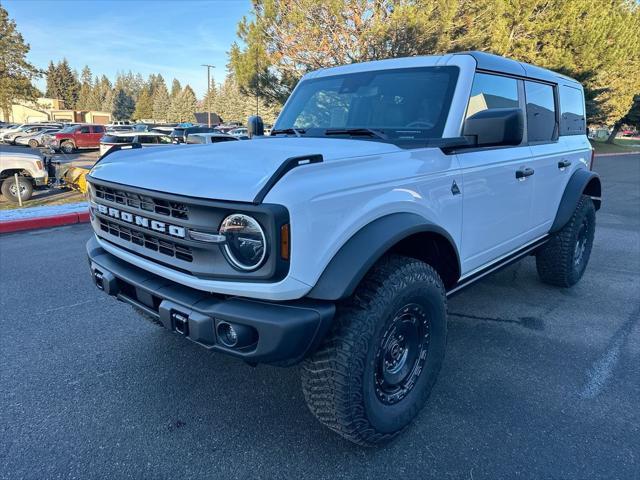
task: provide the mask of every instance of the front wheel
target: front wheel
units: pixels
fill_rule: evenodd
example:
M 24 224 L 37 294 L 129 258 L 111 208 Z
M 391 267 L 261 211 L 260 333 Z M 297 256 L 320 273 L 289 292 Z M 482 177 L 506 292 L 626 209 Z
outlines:
M 19 176 L 17 186 L 14 177 L 9 177 L 4 180 L 0 189 L 4 197 L 11 202 L 18 203 L 19 201 L 18 194 L 21 200 L 25 201 L 31 198 L 33 191 L 33 184 L 29 179 Z
M 437 378 L 444 357 L 446 341 L 446 295 L 441 279 L 432 267 L 418 260 L 399 256 L 389 256 L 380 261 L 365 278 L 352 298 L 339 307 L 332 329 L 319 349 L 302 363 L 302 385 L 306 401 L 311 411 L 320 422 L 352 442 L 367 446 L 390 440 L 407 427 L 423 407 Z
M 61 144 L 60 149 L 66 154 L 71 154 L 74 152 L 75 148 L 72 142 L 65 142 Z
M 571 218 L 564 227 L 552 235 L 551 239 L 536 253 L 536 266 L 540 279 L 547 284 L 563 287 L 571 287 L 581 279 L 589 260 L 594 238 L 595 228 L 595 207 L 590 197 L 582 195 Z

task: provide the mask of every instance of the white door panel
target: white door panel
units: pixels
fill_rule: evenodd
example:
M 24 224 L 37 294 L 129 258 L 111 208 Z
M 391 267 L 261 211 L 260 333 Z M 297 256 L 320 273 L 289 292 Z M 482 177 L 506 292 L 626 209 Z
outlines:
M 516 170 L 531 167 L 530 150 L 528 146 L 522 146 L 463 153 L 458 155 L 463 177 L 463 223 L 461 252 L 463 272 L 468 272 L 514 249 L 532 239 L 530 220 L 533 194 L 533 175 L 520 180 L 516 178 Z
M 534 198 L 532 210 L 532 227 L 535 233 L 541 235 L 547 233 L 554 219 L 564 190 L 563 186 L 568 178 L 571 168 L 559 168 L 559 163 L 565 160 L 570 161 L 564 153 L 561 143 L 557 142 L 530 146 L 532 153 L 531 163 L 536 172 L 533 179 L 534 191 Z

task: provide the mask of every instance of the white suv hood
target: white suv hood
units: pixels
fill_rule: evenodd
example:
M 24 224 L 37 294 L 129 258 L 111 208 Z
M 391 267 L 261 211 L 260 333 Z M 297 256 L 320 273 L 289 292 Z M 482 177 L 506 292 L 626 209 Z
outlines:
M 305 155 L 322 154 L 325 162 L 350 157 L 359 157 L 400 151 L 400 147 L 387 143 L 363 140 L 316 138 L 267 137 L 258 139 L 219 143 L 210 145 L 181 145 L 114 152 L 98 163 L 91 171 L 91 176 L 97 179 L 161 192 L 220 200 L 251 202 L 277 169 L 287 158 Z

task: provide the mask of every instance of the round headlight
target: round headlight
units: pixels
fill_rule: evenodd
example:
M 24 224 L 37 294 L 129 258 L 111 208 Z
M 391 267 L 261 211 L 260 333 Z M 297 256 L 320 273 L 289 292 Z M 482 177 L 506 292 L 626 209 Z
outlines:
M 259 267 L 264 262 L 267 252 L 266 238 L 263 230 L 258 222 L 253 218 L 247 215 L 241 214 L 232 214 L 224 219 L 219 230 L 220 234 L 225 236 L 225 240 L 224 249 L 227 257 L 233 266 L 239 269 L 247 271 L 253 270 Z

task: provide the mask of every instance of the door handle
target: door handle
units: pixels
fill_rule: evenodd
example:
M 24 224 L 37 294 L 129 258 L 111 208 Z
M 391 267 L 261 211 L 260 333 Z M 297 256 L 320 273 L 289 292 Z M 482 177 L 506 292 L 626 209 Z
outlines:
M 515 175 L 517 180 L 525 180 L 527 176 L 528 177 L 534 174 L 534 169 L 528 167 L 526 168 L 522 168 L 517 170 Z
M 561 169 L 568 167 L 571 165 L 571 161 L 567 160 L 562 160 L 558 162 L 558 168 Z

